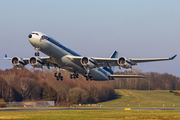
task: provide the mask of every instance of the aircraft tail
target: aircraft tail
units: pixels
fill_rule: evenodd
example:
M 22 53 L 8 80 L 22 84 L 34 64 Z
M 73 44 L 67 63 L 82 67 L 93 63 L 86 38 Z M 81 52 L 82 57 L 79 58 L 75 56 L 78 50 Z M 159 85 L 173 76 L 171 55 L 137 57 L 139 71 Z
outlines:
M 112 66 L 108 67 L 103 67 L 103 69 L 111 73 L 112 75 L 114 72 L 114 70 L 115 66 Z M 110 57 L 111 58 L 117 58 L 118 56 L 118 52 L 116 51 L 114 51 Z

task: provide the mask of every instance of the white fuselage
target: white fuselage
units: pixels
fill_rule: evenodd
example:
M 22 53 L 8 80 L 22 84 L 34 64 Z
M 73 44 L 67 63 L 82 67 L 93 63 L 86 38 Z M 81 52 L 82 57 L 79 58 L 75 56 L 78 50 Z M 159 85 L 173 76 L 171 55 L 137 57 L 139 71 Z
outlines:
M 42 33 L 38 32 L 31 32 L 33 33 L 29 34 L 33 36 L 29 37 L 28 38 L 33 47 L 40 49 L 38 50 L 49 56 L 56 62 L 58 66 L 71 72 L 75 72 L 80 74 L 84 76 L 85 76 L 86 72 L 86 71 L 82 65 L 80 61 L 77 61 L 79 62 L 70 59 L 66 56 L 82 56 L 68 48 L 52 38 Z M 97 80 L 101 81 L 103 80 L 107 80 L 110 78 L 107 76 L 111 74 L 105 70 L 101 68 L 95 69 L 97 68 L 93 68 L 89 70 L 93 78 L 93 80 Z

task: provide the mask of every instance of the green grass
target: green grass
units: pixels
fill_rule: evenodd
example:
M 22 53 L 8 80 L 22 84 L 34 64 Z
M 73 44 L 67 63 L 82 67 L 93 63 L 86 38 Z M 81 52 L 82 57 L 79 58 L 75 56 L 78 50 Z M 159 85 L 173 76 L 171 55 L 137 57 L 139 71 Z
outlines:
M 146 119 L 153 120 L 171 120 L 180 119 L 180 111 L 178 110 L 114 110 L 98 109 L 94 110 L 92 109 L 86 110 L 80 109 L 78 110 L 62 110 L 40 111 L 18 111 L 4 112 L 0 112 L 0 119 L 19 120 L 20 117 L 23 120 L 74 120 L 124 120 L 142 120 Z M 129 90 L 116 90 L 116 92 L 119 96 L 118 98 L 110 101 L 98 103 L 103 105 L 103 107 L 125 107 L 123 108 L 129 107 L 127 108 L 136 107 L 180 107 L 180 96 L 176 96 L 172 93 L 169 93 L 169 91 L 149 91 Z M 175 106 L 172 105 L 174 104 Z
M 169 111 L 165 110 L 162 111 L 158 110 L 157 111 L 147 110 L 141 111 L 143 110 L 132 110 L 128 111 L 122 110 L 54 110 L 50 111 L 34 111 L 8 112 L 0 112 L 0 119 L 4 119 L 19 120 L 20 117 L 21 119 L 22 120 L 62 120 L 60 119 L 67 120 L 115 120 L 128 120 L 132 119 L 139 120 L 145 119 L 162 120 L 167 120 L 180 119 L 180 111 L 174 110 Z
M 103 105 L 103 107 L 180 107 L 180 96 L 176 96 L 168 91 L 153 91 L 135 90 L 121 90 L 117 89 L 119 90 L 115 90 L 118 95 L 119 95 L 118 98 L 110 101 L 98 103 Z

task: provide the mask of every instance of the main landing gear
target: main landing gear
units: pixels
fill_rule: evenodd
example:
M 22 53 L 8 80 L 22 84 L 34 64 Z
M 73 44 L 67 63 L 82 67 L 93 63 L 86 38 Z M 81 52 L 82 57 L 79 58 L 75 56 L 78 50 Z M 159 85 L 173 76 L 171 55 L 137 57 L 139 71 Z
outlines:
M 63 80 L 63 76 L 61 76 L 60 69 L 59 67 L 56 67 L 57 73 L 54 73 L 55 78 L 56 76 L 57 81 L 61 80 L 62 81 Z
M 61 80 L 62 81 L 63 80 L 63 76 L 61 76 L 61 73 L 54 73 L 55 78 L 56 76 L 57 81 Z
M 78 75 L 75 71 L 73 75 L 72 73 L 70 76 L 71 79 L 74 79 L 79 78 L 79 73 Z
M 91 75 L 90 74 L 86 74 L 88 75 L 85 75 L 87 81 L 90 80 L 92 81 L 93 79 Z
M 91 82 L 93 79 L 92 74 L 91 76 L 90 71 L 88 67 L 84 67 L 86 71 L 86 73 L 84 77 L 86 77 L 87 82 L 90 78 Z

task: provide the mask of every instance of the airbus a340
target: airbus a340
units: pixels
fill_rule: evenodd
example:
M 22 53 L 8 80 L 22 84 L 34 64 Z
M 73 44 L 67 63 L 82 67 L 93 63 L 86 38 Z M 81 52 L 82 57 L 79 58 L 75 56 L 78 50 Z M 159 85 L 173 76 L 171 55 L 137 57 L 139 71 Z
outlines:
M 117 51 L 113 52 L 111 56 L 108 58 L 104 58 L 90 57 L 82 56 L 79 54 L 68 48 L 49 36 L 40 32 L 33 31 L 33 32 L 28 35 L 28 39 L 31 44 L 35 49 L 36 50 L 35 54 L 36 55 L 29 58 L 22 58 L 18 57 L 8 58 L 6 54 L 4 58 L 10 60 L 14 67 L 22 68 L 26 65 L 29 64 L 35 68 L 42 68 L 43 66 L 47 66 L 47 68 L 54 67 L 55 67 L 57 71 L 54 75 L 57 79 L 58 80 L 63 80 L 63 77 L 60 72 L 60 68 L 65 69 L 73 73 L 73 74 L 70 75 L 71 80 L 72 79 L 78 78 L 80 74 L 86 77 L 86 80 L 98 80 L 96 81 L 112 80 L 116 78 L 142 78 L 145 76 L 139 75 L 113 75 L 113 67 L 118 66 L 119 68 L 123 67 L 124 68 L 132 68 L 133 65 L 137 65 L 137 63 L 145 62 L 158 61 L 169 60 L 173 60 L 176 56 L 175 54 L 173 57 L 167 58 L 161 58 L 141 59 L 137 59 L 122 57 L 117 58 L 118 54 L 118 52 Z M 39 57 L 39 51 L 40 51 L 47 55 L 49 57 Z

